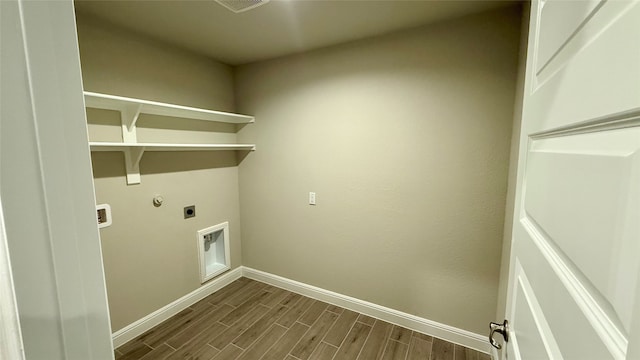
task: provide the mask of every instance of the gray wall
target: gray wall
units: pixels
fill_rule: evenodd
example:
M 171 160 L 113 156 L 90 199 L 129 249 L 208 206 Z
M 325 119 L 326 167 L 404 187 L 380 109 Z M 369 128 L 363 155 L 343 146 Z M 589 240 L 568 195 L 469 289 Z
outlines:
M 256 143 L 258 150 L 240 164 L 240 204 L 242 223 L 244 265 L 478 333 L 485 333 L 487 322 L 494 319 L 496 310 L 508 167 L 516 85 L 520 26 L 519 8 L 499 10 L 387 36 L 241 67 L 236 71 L 236 100 L 239 111 L 255 115 L 258 122 L 239 131 L 239 142 Z M 317 206 L 307 205 L 308 191 L 317 192 Z
M 230 221 L 231 252 L 232 268 L 242 265 L 241 252 L 237 161 L 234 152 L 159 152 L 144 154 L 141 163 L 142 182 L 138 185 L 126 185 L 123 154 L 119 153 L 93 153 L 92 157 L 97 204 L 110 203 L 113 213 L 113 225 L 100 230 L 105 269 L 109 304 L 113 330 L 116 331 L 200 287 L 196 241 L 196 231 L 225 221 Z M 125 32 L 80 13 L 78 19 L 80 50 L 85 90 L 226 111 L 234 111 L 232 67 Z M 210 141 L 235 142 L 235 125 L 222 125 L 201 121 L 177 122 L 173 119 L 148 117 L 139 119 L 138 138 L 140 142 L 187 142 L 198 143 Z M 88 110 L 90 141 L 122 141 L 118 112 Z M 196 205 L 196 218 L 183 220 L 183 206 Z M 163 195 L 165 202 L 159 209 L 151 205 L 155 194 Z

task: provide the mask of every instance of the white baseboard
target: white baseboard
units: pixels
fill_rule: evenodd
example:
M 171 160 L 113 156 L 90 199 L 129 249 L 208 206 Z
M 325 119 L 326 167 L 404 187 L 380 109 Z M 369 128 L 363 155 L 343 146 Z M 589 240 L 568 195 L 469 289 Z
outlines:
M 161 308 L 118 331 L 112 334 L 113 343 L 114 349 L 122 345 L 147 331 L 198 301 L 226 286 L 232 282 L 242 277 L 243 273 L 242 267 L 238 267 L 214 279 L 190 293 Z
M 282 277 L 247 267 L 242 267 L 243 276 L 278 287 L 357 312 L 423 333 L 457 344 L 488 354 L 490 349 L 486 336 L 481 335 L 399 311 L 348 296 Z

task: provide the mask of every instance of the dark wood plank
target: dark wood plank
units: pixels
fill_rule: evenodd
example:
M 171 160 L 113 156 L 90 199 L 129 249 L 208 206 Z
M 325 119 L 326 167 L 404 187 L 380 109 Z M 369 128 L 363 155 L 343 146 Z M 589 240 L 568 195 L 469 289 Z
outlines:
M 433 341 L 433 337 L 432 336 L 421 333 L 414 331 L 413 330 L 412 335 L 413 337 L 417 337 L 427 341 Z
M 336 360 L 353 360 L 357 358 L 371 330 L 370 326 L 355 321 L 355 323 L 337 351 L 333 359 Z
M 363 314 L 360 314 L 357 320 L 359 322 L 363 323 L 367 325 L 373 326 L 376 320 L 376 319 Z
M 288 310 L 286 314 L 285 314 L 279 319 L 277 323 L 282 326 L 288 328 L 294 324 L 302 314 L 304 314 L 310 305 L 311 306 L 314 302 L 314 300 L 306 297 L 303 297 L 301 300 Z
M 287 329 L 281 326 L 277 325 L 272 325 L 266 332 L 263 336 L 246 350 L 244 352 L 239 358 L 241 360 L 252 360 L 259 359 L 270 347 L 274 345 L 287 330 Z
M 265 299 L 261 300 L 261 304 L 271 308 L 279 304 L 288 296 L 289 296 L 290 292 L 286 290 L 278 288 L 274 288 L 271 295 Z
M 339 315 L 332 312 L 325 311 L 311 327 L 308 332 L 304 335 L 300 341 L 291 352 L 291 354 L 299 359 L 304 360 L 308 359 L 337 319 Z
M 224 349 L 229 344 L 252 325 L 266 314 L 270 309 L 263 305 L 257 305 L 257 306 L 249 310 L 246 315 L 227 329 L 219 336 L 209 342 L 209 345 L 213 346 L 220 350 Z
M 408 329 L 395 325 L 394 326 L 389 339 L 394 340 L 404 344 L 409 344 L 412 336 L 412 331 Z
M 454 360 L 490 360 L 490 355 L 483 353 L 464 347 L 460 345 L 454 345 Z
M 298 321 L 306 325 L 311 326 L 318 318 L 324 311 L 327 308 L 328 304 L 321 301 L 315 301 L 304 314 L 300 317 Z
M 431 358 L 433 360 L 453 360 L 454 350 L 454 345 L 451 343 L 441 339 L 435 338 L 434 337 Z
M 339 316 L 335 323 L 325 337 L 323 341 L 329 344 L 334 346 L 339 347 L 353 325 L 357 318 L 359 314 L 355 312 L 346 309 Z
M 216 307 L 216 305 L 213 305 L 211 304 L 207 301 L 203 299 L 195 303 L 188 307 L 188 309 L 194 310 L 198 310 L 204 308 Z
M 363 347 L 358 359 L 365 360 L 375 360 L 382 359 L 384 352 L 387 338 L 388 338 L 391 332 L 393 325 L 386 322 L 374 320 L 374 325 Z
M 281 305 L 285 305 L 291 307 L 293 307 L 297 302 L 303 298 L 303 296 L 295 293 L 289 292 L 289 293 L 280 303 Z
M 328 311 L 333 312 L 337 314 L 341 314 L 344 310 L 345 309 L 336 305 L 329 305 L 327 308 Z
M 241 290 L 250 285 L 254 281 L 243 281 L 239 279 L 226 286 L 210 295 L 204 298 L 203 301 L 207 302 L 212 305 L 220 305 L 227 299 L 231 298 Z
M 322 342 L 316 348 L 309 358 L 308 360 L 331 360 L 337 351 L 338 349 L 335 347 L 326 343 Z
M 232 344 L 230 344 L 224 348 L 219 354 L 212 359 L 213 360 L 234 360 L 238 358 L 236 357 L 239 357 L 243 350 Z
M 179 317 L 175 316 L 164 322 L 148 332 L 139 337 L 146 344 L 154 348 L 163 343 L 176 334 L 186 329 L 211 311 L 213 311 L 217 308 L 207 303 L 208 307 L 201 307 L 196 310 L 191 310 L 187 313 Z
M 245 315 L 246 315 L 248 311 L 257 305 L 263 299 L 269 296 L 272 293 L 262 290 L 256 294 L 243 303 L 235 309 L 219 320 L 219 322 L 228 326 L 231 326 Z
M 401 343 L 397 341 L 392 340 L 388 340 L 387 343 L 384 354 L 382 360 L 402 360 L 406 359 L 407 354 L 409 346 L 406 344 Z
M 212 326 L 224 328 L 221 330 L 228 328 L 222 324 L 218 323 L 218 320 L 225 316 L 234 309 L 230 306 L 225 304 L 219 308 L 207 314 L 187 328 L 169 338 L 166 343 L 176 349 L 181 347 L 202 332 Z
M 152 328 L 136 338 L 137 339 L 150 345 L 153 347 L 147 340 L 148 338 L 152 337 L 156 334 L 165 330 L 166 328 L 176 326 L 173 324 L 179 323 L 182 319 L 189 318 L 190 314 L 192 314 L 194 310 L 192 308 L 188 307 L 161 323 Z M 210 304 L 206 303 L 206 308 L 210 309 L 214 308 Z M 200 309 L 200 311 L 204 311 L 204 309 Z
M 201 346 L 193 347 L 189 347 L 181 350 L 179 349 L 164 359 L 166 360 L 209 360 L 216 356 L 220 351 L 210 346 L 205 343 Z
M 282 316 L 289 309 L 285 306 L 280 305 L 272 309 L 237 338 L 233 342 L 233 344 L 243 349 L 247 349 L 254 342 Z
M 413 337 L 410 342 L 409 349 L 407 356 L 407 360 L 416 360 L 420 359 L 421 360 L 428 359 L 432 354 L 432 342 L 422 339 L 418 337 Z
M 267 352 L 260 360 L 282 360 L 287 355 L 309 328 L 308 326 L 301 323 L 295 323 Z
M 263 291 L 264 284 L 253 281 L 248 283 L 242 288 L 237 291 L 234 295 L 222 299 L 223 303 L 230 305 L 234 307 L 237 307 L 257 294 Z
M 161 344 L 150 352 L 144 356 L 139 360 L 156 360 L 163 359 L 175 351 L 174 349 L 169 346 L 165 344 Z
M 131 341 L 118 348 L 121 354 L 121 355 L 116 357 L 117 360 L 136 360 L 144 356 L 153 350 L 153 349 L 145 344 L 139 340 L 135 339 Z

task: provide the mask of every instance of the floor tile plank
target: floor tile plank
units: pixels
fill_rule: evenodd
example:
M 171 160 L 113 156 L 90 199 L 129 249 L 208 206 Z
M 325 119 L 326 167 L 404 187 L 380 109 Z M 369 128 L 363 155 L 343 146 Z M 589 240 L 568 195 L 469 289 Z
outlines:
M 305 333 L 309 330 L 308 326 L 301 323 L 295 323 L 286 332 L 271 348 L 260 360 L 282 360 L 291 350 Z
M 198 321 L 211 311 L 213 311 L 217 308 L 207 303 L 208 307 L 200 307 L 179 318 L 174 317 L 163 323 L 140 337 L 141 340 L 148 345 L 155 348 L 176 334 L 186 329 Z
M 315 301 L 308 309 L 299 319 L 298 321 L 306 325 L 311 326 L 318 318 L 324 311 L 327 308 L 328 304 L 321 301 Z
M 406 328 L 401 327 L 396 325 L 395 324 L 389 339 L 394 340 L 404 344 L 409 344 L 412 336 L 412 331 Z
M 324 339 L 324 341 L 331 345 L 339 347 L 353 325 L 359 315 L 358 313 L 345 309 L 336 321 L 333 326 L 327 334 Z
M 430 359 L 430 356 L 433 355 L 432 350 L 432 342 L 422 339 L 418 337 L 412 337 L 410 342 L 409 349 L 407 356 L 407 360 L 419 360 Z
M 153 349 L 140 341 L 136 340 L 128 343 L 123 346 L 120 351 L 122 355 L 115 358 L 118 360 L 137 360 L 144 356 L 153 350 Z
M 386 346 L 382 360 L 405 360 L 407 356 L 409 346 L 394 340 L 388 340 Z
M 212 359 L 213 360 L 234 360 L 238 358 L 241 354 L 243 350 L 232 344 L 230 344 L 224 348 L 219 354 Z
M 454 345 L 451 343 L 441 339 L 435 338 L 433 340 L 432 356 L 432 360 L 453 360 L 454 350 Z
M 421 333 L 414 331 L 413 330 L 412 335 L 413 337 L 417 337 L 427 341 L 433 341 L 433 337 L 432 336 Z
M 233 341 L 233 344 L 243 349 L 246 349 L 254 342 L 282 316 L 288 309 L 286 306 L 280 305 L 271 310 Z
M 490 356 L 487 354 L 478 352 L 478 351 L 467 348 L 456 344 L 454 347 L 454 360 L 490 360 Z
M 235 309 L 218 321 L 225 325 L 230 326 L 240 319 L 252 308 L 256 305 L 263 299 L 269 296 L 271 293 L 262 290 L 244 302 Z
M 285 305 L 291 307 L 293 307 L 297 302 L 303 298 L 303 296 L 299 294 L 290 292 L 289 293 L 280 303 L 281 305 Z
M 239 360 L 254 360 L 259 359 L 265 353 L 283 336 L 287 329 L 281 326 L 275 324 L 269 328 L 263 336 L 246 350 L 244 352 L 239 358 Z
M 155 348 L 144 356 L 139 359 L 142 360 L 160 360 L 165 358 L 170 354 L 174 352 L 175 350 L 169 346 L 165 344 L 160 344 L 159 346 Z
M 304 335 L 300 341 L 291 352 L 291 354 L 299 359 L 304 360 L 308 359 L 315 349 L 338 318 L 337 314 L 331 312 L 325 311 L 311 327 L 308 332 Z
M 279 304 L 283 300 L 290 294 L 290 292 L 286 290 L 278 288 L 274 288 L 274 290 L 270 296 L 260 301 L 261 304 L 271 308 Z
M 356 320 L 367 325 L 373 326 L 376 320 L 376 319 L 363 314 L 360 314 Z
M 204 317 L 200 319 L 191 326 L 169 338 L 166 343 L 176 349 L 179 348 L 207 329 L 213 326 L 218 327 L 223 327 L 223 330 L 228 328 L 222 324 L 218 323 L 219 319 L 227 315 L 227 314 L 234 309 L 230 306 L 225 304 L 219 308 L 211 312 Z
M 261 292 L 263 287 L 259 282 L 252 281 L 244 286 L 243 288 L 238 291 L 233 295 L 229 297 L 222 299 L 223 302 L 234 307 L 237 307 L 260 292 Z
M 216 356 L 220 351 L 210 346 L 205 344 L 206 345 L 195 347 L 191 347 L 176 351 L 164 359 L 167 360 L 209 360 Z
M 308 307 L 312 305 L 316 301 L 307 297 L 303 297 L 300 301 L 290 308 L 291 309 L 279 319 L 277 323 L 282 326 L 288 328 L 294 324 L 299 318 L 303 314 L 307 311 Z
M 352 328 L 345 339 L 342 343 L 333 359 L 335 360 L 353 360 L 357 358 L 371 330 L 371 327 L 362 323 L 355 322 Z
M 266 314 L 267 314 L 270 309 L 263 305 L 258 305 L 247 312 L 242 318 L 227 329 L 219 336 L 209 342 L 209 345 L 213 346 L 220 350 L 224 349 L 229 344 L 252 325 Z
M 249 287 L 254 281 L 242 281 L 242 278 L 233 282 L 227 286 L 204 298 L 203 301 L 205 301 L 212 305 L 220 306 L 225 300 L 230 299 L 243 289 Z
M 393 326 L 389 323 L 382 321 L 374 321 L 373 327 L 363 347 L 358 359 L 365 360 L 377 360 L 382 359 L 385 349 L 386 341 L 390 334 Z
M 322 342 L 316 347 L 316 348 L 309 358 L 308 360 L 331 360 L 334 356 L 338 349 L 332 345 Z

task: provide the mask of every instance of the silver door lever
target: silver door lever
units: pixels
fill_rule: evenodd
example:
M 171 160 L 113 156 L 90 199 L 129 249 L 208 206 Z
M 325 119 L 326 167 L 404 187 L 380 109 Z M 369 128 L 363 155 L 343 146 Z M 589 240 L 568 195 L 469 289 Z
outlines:
M 508 321 L 504 320 L 503 324 L 499 324 L 494 322 L 490 322 L 490 330 L 489 341 L 491 345 L 497 349 L 501 349 L 502 345 L 497 342 L 494 338 L 494 333 L 497 333 L 501 334 L 505 342 L 508 342 Z

